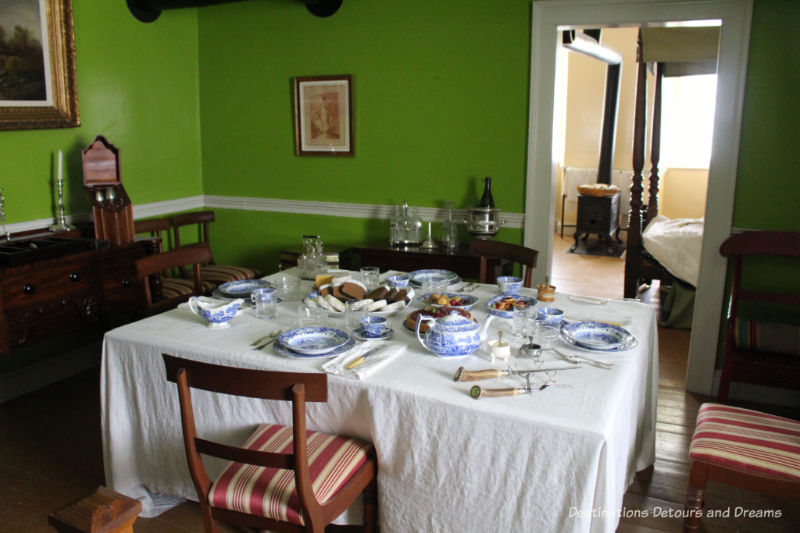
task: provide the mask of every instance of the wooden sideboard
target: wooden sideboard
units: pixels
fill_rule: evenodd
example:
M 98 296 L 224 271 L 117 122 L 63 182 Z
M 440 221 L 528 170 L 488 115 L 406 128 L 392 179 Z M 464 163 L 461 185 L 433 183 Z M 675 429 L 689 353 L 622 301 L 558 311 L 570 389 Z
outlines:
M 134 262 L 138 258 L 155 251 L 155 240 L 143 239 L 125 245 L 110 247 L 107 242 L 90 239 L 60 237 L 53 234 L 43 234 L 0 243 L 0 355 L 39 340 L 76 332 L 101 334 L 105 330 L 136 318 L 145 307 L 144 282 L 136 280 Z

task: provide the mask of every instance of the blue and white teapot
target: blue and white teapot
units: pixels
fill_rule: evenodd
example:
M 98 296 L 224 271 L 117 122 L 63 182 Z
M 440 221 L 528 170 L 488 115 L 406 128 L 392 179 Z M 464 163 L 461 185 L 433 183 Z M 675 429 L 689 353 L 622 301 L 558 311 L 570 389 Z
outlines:
M 450 314 L 437 318 L 422 315 L 418 316 L 415 330 L 418 339 L 423 347 L 440 357 L 454 358 L 467 356 L 478 350 L 485 335 L 492 317 L 488 317 L 482 329 L 476 321 L 460 314 L 453 310 Z M 419 330 L 423 321 L 429 321 L 434 322 L 423 336 Z

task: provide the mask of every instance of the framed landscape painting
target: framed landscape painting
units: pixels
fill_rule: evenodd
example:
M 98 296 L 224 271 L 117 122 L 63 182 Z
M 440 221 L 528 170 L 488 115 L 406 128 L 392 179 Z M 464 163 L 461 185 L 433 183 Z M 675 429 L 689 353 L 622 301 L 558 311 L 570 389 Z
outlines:
M 0 5 L 0 130 L 58 128 L 75 127 L 80 125 L 77 100 L 75 54 L 72 18 L 72 0 L 1 0 Z
M 350 156 L 354 154 L 352 118 L 351 75 L 337 75 L 333 76 L 299 77 L 294 78 L 295 144 L 295 155 L 319 155 Z

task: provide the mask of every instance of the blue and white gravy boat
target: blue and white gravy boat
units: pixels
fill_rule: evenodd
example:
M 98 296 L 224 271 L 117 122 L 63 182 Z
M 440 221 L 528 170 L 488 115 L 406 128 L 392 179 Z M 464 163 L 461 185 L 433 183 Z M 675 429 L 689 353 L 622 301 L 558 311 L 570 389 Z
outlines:
M 194 296 L 189 299 L 188 303 L 191 311 L 208 322 L 208 327 L 219 328 L 224 328 L 229 327 L 229 321 L 234 317 L 244 299 L 224 300 L 202 296 Z

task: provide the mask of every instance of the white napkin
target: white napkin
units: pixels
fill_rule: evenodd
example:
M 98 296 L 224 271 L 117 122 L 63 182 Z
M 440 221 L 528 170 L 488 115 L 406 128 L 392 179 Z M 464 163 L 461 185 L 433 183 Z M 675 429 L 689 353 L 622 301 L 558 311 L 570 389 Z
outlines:
M 356 346 L 352 349 L 325 363 L 321 368 L 326 372 L 354 379 L 363 379 L 374 373 L 389 362 L 393 358 L 405 350 L 405 345 L 398 342 L 374 341 L 367 341 Z M 381 348 L 379 351 L 368 356 L 365 361 L 351 370 L 345 368 L 349 364 L 374 348 Z

